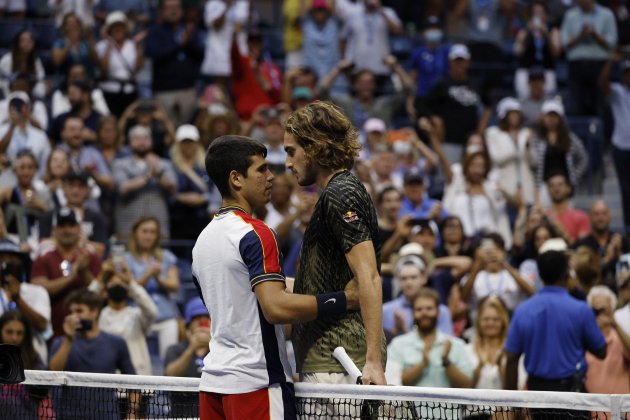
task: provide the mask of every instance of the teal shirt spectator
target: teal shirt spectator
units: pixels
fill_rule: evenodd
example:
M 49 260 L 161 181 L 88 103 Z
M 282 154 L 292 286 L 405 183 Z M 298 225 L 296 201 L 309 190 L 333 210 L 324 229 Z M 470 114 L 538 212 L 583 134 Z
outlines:
M 561 41 L 563 46 L 567 51 L 566 56 L 569 61 L 576 60 L 608 60 L 611 51 L 616 47 L 618 38 L 615 18 L 612 12 L 607 8 L 596 4 L 591 12 L 585 12 L 581 7 L 576 6 L 568 10 L 565 15 L 561 28 Z M 581 33 L 585 25 L 590 25 L 596 33 L 602 36 L 608 45 L 608 48 L 604 48 L 592 38 L 581 40 L 571 48 L 567 49 L 568 43 Z

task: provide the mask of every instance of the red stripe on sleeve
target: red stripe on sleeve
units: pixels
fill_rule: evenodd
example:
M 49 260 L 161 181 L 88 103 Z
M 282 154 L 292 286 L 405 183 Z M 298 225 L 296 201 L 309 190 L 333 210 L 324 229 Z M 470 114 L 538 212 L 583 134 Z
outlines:
M 276 237 L 272 229 L 263 222 L 250 216 L 249 214 L 238 212 L 237 214 L 246 222 L 251 225 L 254 231 L 260 240 L 263 252 L 263 265 L 265 273 L 281 273 L 282 271 L 280 261 L 280 253 Z

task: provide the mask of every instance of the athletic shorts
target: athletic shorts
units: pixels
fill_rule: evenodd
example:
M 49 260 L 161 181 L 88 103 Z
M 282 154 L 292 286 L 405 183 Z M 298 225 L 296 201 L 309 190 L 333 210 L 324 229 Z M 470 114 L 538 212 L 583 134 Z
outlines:
M 278 383 L 259 390 L 242 394 L 223 394 L 200 391 L 199 395 L 200 401 L 200 420 L 293 420 L 297 419 L 296 410 L 294 388 L 292 383 Z

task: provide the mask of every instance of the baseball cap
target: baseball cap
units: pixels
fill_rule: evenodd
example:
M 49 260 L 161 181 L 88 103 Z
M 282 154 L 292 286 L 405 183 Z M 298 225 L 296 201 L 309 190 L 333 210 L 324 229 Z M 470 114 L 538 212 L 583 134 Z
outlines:
M 10 102 L 16 99 L 17 99 L 28 105 L 30 104 L 30 100 L 29 96 L 26 92 L 20 91 L 14 91 L 16 92 L 11 92 L 7 97 L 7 103 L 12 103 Z
M 295 100 L 307 100 L 309 101 L 313 99 L 313 93 L 311 89 L 305 86 L 298 86 L 300 87 L 295 87 L 292 92 L 292 99 Z
M 547 114 L 553 112 L 554 112 L 561 116 L 564 116 L 564 109 L 563 105 L 559 101 L 551 99 L 552 100 L 546 100 L 543 104 L 541 108 L 541 113 L 543 114 Z
M 425 27 L 437 27 L 441 26 L 441 21 L 439 17 L 434 15 L 430 15 L 432 16 L 427 17 L 425 21 Z
M 402 260 L 403 257 L 412 256 L 419 256 L 423 255 L 424 251 L 424 248 L 418 243 L 414 242 L 410 242 L 410 243 L 404 245 L 400 248 L 399 252 L 399 256 Z
M 434 237 L 439 238 L 439 228 L 435 221 L 428 219 L 424 219 L 419 225 L 413 226 L 411 230 L 411 234 L 414 235 L 421 233 L 423 230 L 427 229 L 431 232 Z
M 326 0 L 313 0 L 312 3 L 311 8 L 313 9 L 328 8 L 328 5 Z
M 561 238 L 552 238 L 545 241 L 540 247 L 538 251 L 539 255 L 549 251 L 567 251 L 568 247 L 567 243 Z
M 53 218 L 53 224 L 55 227 L 61 225 L 66 225 L 70 224 L 73 225 L 77 225 L 78 221 L 75 212 L 71 209 L 66 207 L 62 207 L 55 212 Z
M 186 305 L 185 310 L 185 324 L 188 325 L 192 320 L 194 318 L 198 316 L 210 316 L 207 309 L 200 297 L 195 297 L 189 301 Z
M 124 12 L 120 11 L 113 11 L 108 14 L 105 21 L 104 26 L 104 30 L 107 34 L 112 25 L 119 23 L 124 24 L 129 30 L 129 23 L 126 16 Z
M 404 174 L 403 179 L 403 183 L 406 184 L 417 182 L 423 183 L 424 181 L 424 175 L 421 170 L 416 167 L 410 169 Z
M 77 172 L 71 171 L 64 175 L 62 179 L 65 182 L 78 181 L 85 185 L 88 185 L 89 180 L 89 176 L 86 174 L 82 172 Z
M 188 124 L 184 124 L 179 126 L 176 131 L 175 138 L 177 142 L 181 142 L 185 140 L 191 140 L 196 142 L 200 140 L 200 134 L 198 130 L 194 125 Z
M 380 119 L 376 118 L 369 118 L 364 124 L 363 128 L 366 133 L 373 132 L 377 132 L 384 133 L 386 130 L 386 126 L 384 121 Z
M 421 270 L 426 270 L 427 266 L 425 262 L 421 256 L 421 254 L 417 255 L 407 255 L 399 258 L 395 266 L 394 273 L 398 273 L 402 266 L 407 265 L 413 265 L 417 267 Z M 416 244 L 420 246 L 422 245 Z
M 8 239 L 0 240 L 0 254 L 11 254 L 21 258 L 22 262 L 25 267 L 29 266 L 31 262 L 29 254 L 22 251 L 17 244 L 12 241 Z
M 499 119 L 503 119 L 509 112 L 514 111 L 522 111 L 521 105 L 519 101 L 512 97 L 506 97 L 501 100 L 497 105 L 497 115 Z
M 463 44 L 455 44 L 450 48 L 448 56 L 449 60 L 462 59 L 470 60 L 471 57 L 470 52 L 467 46 Z

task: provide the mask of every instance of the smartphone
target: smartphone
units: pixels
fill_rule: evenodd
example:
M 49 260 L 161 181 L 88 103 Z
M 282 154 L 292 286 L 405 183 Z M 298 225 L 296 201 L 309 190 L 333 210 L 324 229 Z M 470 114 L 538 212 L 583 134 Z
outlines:
M 76 331 L 81 332 L 88 331 L 92 329 L 93 325 L 93 321 L 91 320 L 84 319 L 80 319 L 80 324 L 79 328 L 76 329 Z
M 409 221 L 409 224 L 412 226 L 420 226 L 427 225 L 429 224 L 429 220 L 425 218 L 414 218 Z
M 125 249 L 124 245 L 120 244 L 116 244 L 111 246 L 111 256 L 115 266 L 116 272 L 121 271 L 125 260 Z

